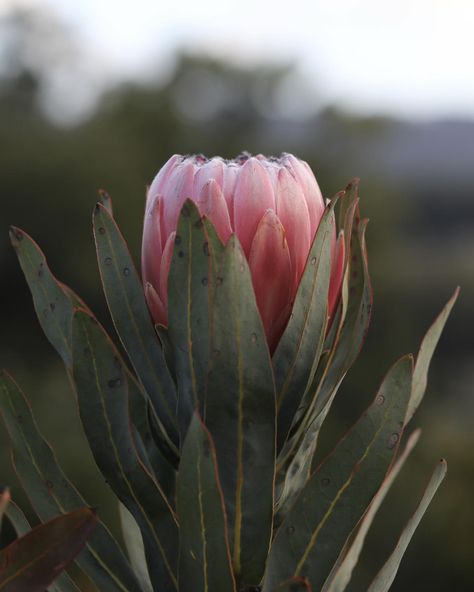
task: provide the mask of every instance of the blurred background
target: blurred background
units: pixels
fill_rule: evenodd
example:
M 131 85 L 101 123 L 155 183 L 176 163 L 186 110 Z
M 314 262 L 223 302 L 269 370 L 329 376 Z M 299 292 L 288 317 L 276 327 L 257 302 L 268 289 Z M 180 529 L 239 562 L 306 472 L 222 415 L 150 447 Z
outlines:
M 248 0 L 164 3 L 136 0 L 130 5 L 109 0 L 0 0 L 0 230 L 1 302 L 0 365 L 9 369 L 28 393 L 42 431 L 53 444 L 66 471 L 90 503 L 117 533 L 116 509 L 86 447 L 73 396 L 61 364 L 38 326 L 28 290 L 7 237 L 10 223 L 22 227 L 37 240 L 57 276 L 78 291 L 109 328 L 94 257 L 90 215 L 100 187 L 113 196 L 116 217 L 138 262 L 146 185 L 172 153 L 202 153 L 232 157 L 244 150 L 275 155 L 286 150 L 310 162 L 325 196 L 335 194 L 354 176 L 361 177 L 362 213 L 370 219 L 368 235 L 369 259 L 375 297 L 373 320 L 365 348 L 340 391 L 321 446 L 327 450 L 370 401 L 387 368 L 400 354 L 415 352 L 424 333 L 458 284 L 462 291 L 436 353 L 425 400 L 414 421 L 423 431 L 422 438 L 376 523 L 350 591 L 363 592 L 396 542 L 399 532 L 415 507 L 437 459 L 447 457 L 450 472 L 413 539 L 393 587 L 394 591 L 466 592 L 474 590 L 473 510 L 474 462 L 474 83 L 472 72 L 474 4 L 468 0 L 403 0 L 388 4 L 367 0 L 301 0 L 252 3 Z M 7 437 L 0 428 L 0 486 L 11 484 L 14 498 L 27 508 L 28 504 L 10 468 Z

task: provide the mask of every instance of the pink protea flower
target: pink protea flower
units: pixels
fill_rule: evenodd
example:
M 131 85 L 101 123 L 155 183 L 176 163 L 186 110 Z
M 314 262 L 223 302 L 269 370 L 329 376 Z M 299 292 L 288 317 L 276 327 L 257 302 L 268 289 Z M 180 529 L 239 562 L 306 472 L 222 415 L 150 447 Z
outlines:
M 248 260 L 257 302 L 271 352 L 273 352 L 289 318 L 296 293 L 316 231 L 325 209 L 325 204 L 317 182 L 308 164 L 289 154 L 268 158 L 261 155 L 254 157 L 245 154 L 228 161 L 219 157 L 187 156 L 173 155 L 157 174 L 148 191 L 144 226 L 142 253 L 142 271 L 147 301 L 155 323 L 167 324 L 168 276 L 179 214 L 186 199 L 190 198 L 196 203 L 201 214 L 207 216 L 214 225 L 221 240 L 226 243 L 232 233 L 236 234 Z M 334 227 L 332 239 L 332 269 L 329 293 L 329 316 L 333 314 L 340 292 L 343 274 L 344 242 L 341 237 L 337 241 Z

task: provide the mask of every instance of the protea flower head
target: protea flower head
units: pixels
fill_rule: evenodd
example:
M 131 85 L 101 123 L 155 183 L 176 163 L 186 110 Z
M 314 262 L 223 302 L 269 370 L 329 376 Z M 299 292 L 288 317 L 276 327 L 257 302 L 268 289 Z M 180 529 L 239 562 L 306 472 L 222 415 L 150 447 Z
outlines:
M 207 158 L 201 155 L 191 156 L 173 155 L 156 176 L 148 190 L 144 227 L 142 254 L 142 271 L 148 305 L 155 323 L 167 325 L 168 276 L 179 214 L 186 199 L 190 198 L 197 204 L 199 211 L 213 223 L 221 240 L 226 243 L 233 232 L 237 235 L 249 263 L 255 294 L 270 349 L 274 350 L 289 318 L 296 293 L 315 234 L 325 209 L 325 203 L 317 182 L 308 164 L 287 153 L 277 158 L 244 154 L 232 160 L 225 160 L 219 157 Z M 336 240 L 336 228 L 332 228 L 332 270 L 329 293 L 328 314 L 332 315 L 336 306 L 342 282 L 344 254 L 344 240 Z

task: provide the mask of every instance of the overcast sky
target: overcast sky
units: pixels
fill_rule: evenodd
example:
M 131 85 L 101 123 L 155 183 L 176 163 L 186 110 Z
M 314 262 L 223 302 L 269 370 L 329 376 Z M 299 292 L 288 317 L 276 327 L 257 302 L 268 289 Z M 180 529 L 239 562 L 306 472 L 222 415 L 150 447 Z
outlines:
M 49 7 L 74 26 L 80 40 L 97 59 L 97 64 L 112 76 L 142 74 L 159 63 L 166 69 L 174 49 L 184 47 L 247 64 L 269 60 L 293 60 L 307 77 L 313 80 L 318 91 L 327 102 L 335 102 L 359 113 L 386 113 L 412 117 L 461 116 L 474 117 L 474 0 L 312 0 L 263 1 L 253 0 L 176 0 L 0 0 L 0 8 L 19 3 Z

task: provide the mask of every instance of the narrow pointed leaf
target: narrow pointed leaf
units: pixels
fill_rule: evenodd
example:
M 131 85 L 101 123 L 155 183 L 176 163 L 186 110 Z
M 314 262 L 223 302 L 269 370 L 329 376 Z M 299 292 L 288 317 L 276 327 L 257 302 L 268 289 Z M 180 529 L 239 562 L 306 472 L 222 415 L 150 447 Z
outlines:
M 96 525 L 97 519 L 95 513 L 88 508 L 84 508 L 56 518 L 45 524 L 38 526 L 23 537 L 18 539 L 5 549 L 0 552 L 0 592 L 44 592 L 45 588 L 56 578 L 81 550 Z
M 346 373 L 358 355 L 367 331 L 370 320 L 372 304 L 372 295 L 365 248 L 365 222 L 353 228 L 351 258 L 348 270 L 348 303 L 343 305 L 347 310 L 339 318 L 340 325 L 331 328 L 331 349 L 327 355 L 321 357 L 321 364 L 316 373 L 312 384 L 307 390 L 301 404 L 299 424 L 293 435 L 284 446 L 278 458 L 278 474 L 284 475 L 283 495 L 279 501 L 279 506 L 284 514 L 294 498 L 306 482 L 313 467 L 320 428 L 331 406 L 340 384 Z M 358 212 L 351 209 L 348 214 L 358 216 Z M 346 226 L 350 227 L 352 223 L 350 216 Z
M 431 359 L 438 342 L 447 320 L 459 294 L 459 288 L 457 288 L 452 296 L 432 325 L 426 334 L 421 344 L 416 361 L 413 378 L 412 393 L 407 414 L 407 422 L 411 419 L 420 404 L 425 392 L 427 384 L 427 377 Z
M 223 496 L 218 476 L 217 461 L 212 438 L 196 413 L 189 427 L 183 449 L 178 477 L 177 500 L 178 515 L 180 524 L 179 587 L 180 592 L 211 592 L 215 590 L 221 592 L 235 592 L 235 582 L 233 577 Z
M 275 448 L 275 395 L 270 357 L 261 320 L 256 305 L 248 266 L 241 248 L 235 236 L 229 240 L 222 258 L 212 311 L 211 361 L 205 409 L 205 422 L 210 431 L 215 444 L 222 486 L 226 503 L 233 568 L 240 586 L 258 585 L 262 577 L 272 530 Z
M 416 445 L 420 435 L 420 429 L 411 434 L 403 451 L 397 459 L 372 501 L 357 530 L 357 534 L 344 551 L 343 557 L 337 563 L 330 576 L 326 582 L 322 592 L 343 592 L 349 583 L 354 569 L 359 559 L 365 539 L 374 518 L 393 483 L 398 475 L 406 460 Z
M 385 592 L 389 590 L 394 580 L 402 558 L 410 542 L 413 535 L 437 490 L 446 475 L 447 469 L 447 463 L 443 458 L 436 468 L 434 472 L 417 509 L 407 524 L 401 535 L 396 547 L 391 555 L 377 575 L 369 588 L 367 592 Z
M 166 365 L 165 359 L 146 304 L 142 285 L 124 239 L 109 212 L 98 203 L 93 216 L 98 263 L 104 291 L 116 330 L 144 387 L 151 400 L 157 415 L 163 425 L 172 447 L 178 440 L 175 412 L 176 402 L 176 390 L 171 376 Z
M 58 463 L 50 446 L 40 433 L 33 417 L 31 408 L 25 396 L 11 377 L 3 371 L 0 375 L 0 411 L 11 442 L 13 459 L 15 471 L 36 513 L 43 522 L 51 519 L 59 513 L 66 513 L 87 503 L 67 478 Z M 97 527 L 88 541 L 85 548 L 76 559 L 77 563 L 97 585 L 109 592 L 140 592 L 140 588 L 131 568 L 117 543 L 113 538 L 107 528 L 99 521 Z
M 168 312 L 169 326 L 168 335 L 173 348 L 175 369 L 178 385 L 180 428 L 183 440 L 194 410 L 198 407 L 202 412 L 209 354 L 209 318 L 214 280 L 211 264 L 211 255 L 209 243 L 199 211 L 193 201 L 187 200 L 184 204 L 179 218 L 168 282 Z
M 20 229 L 12 227 L 10 234 L 11 242 L 17 254 L 19 261 L 32 295 L 35 309 L 42 328 L 46 336 L 63 360 L 67 368 L 71 367 L 72 360 L 71 343 L 71 325 L 73 310 L 71 299 L 49 269 L 44 255 L 33 239 Z
M 161 487 L 143 463 L 138 453 L 130 428 L 127 376 L 116 349 L 96 320 L 83 311 L 77 310 L 73 320 L 73 374 L 76 385 L 80 415 L 91 450 L 98 466 L 117 496 L 133 515 L 141 530 L 153 585 L 166 592 L 176 590 L 177 525 L 174 514 Z
M 412 359 L 408 356 L 398 361 L 389 371 L 373 403 L 337 446 L 333 452 L 313 473 L 280 526 L 272 545 L 266 571 L 264 592 L 269 592 L 277 583 L 291 577 L 306 576 L 314 590 L 320 590 L 347 539 L 363 515 L 383 481 L 396 452 L 410 395 L 412 372 Z
M 272 360 L 276 384 L 278 415 L 278 433 L 277 450 L 282 447 L 304 393 L 314 377 L 323 346 L 327 323 L 328 293 L 331 270 L 330 250 L 331 230 L 334 223 L 334 214 L 331 206 L 326 212 L 320 224 L 300 283 L 290 319 L 278 345 Z

